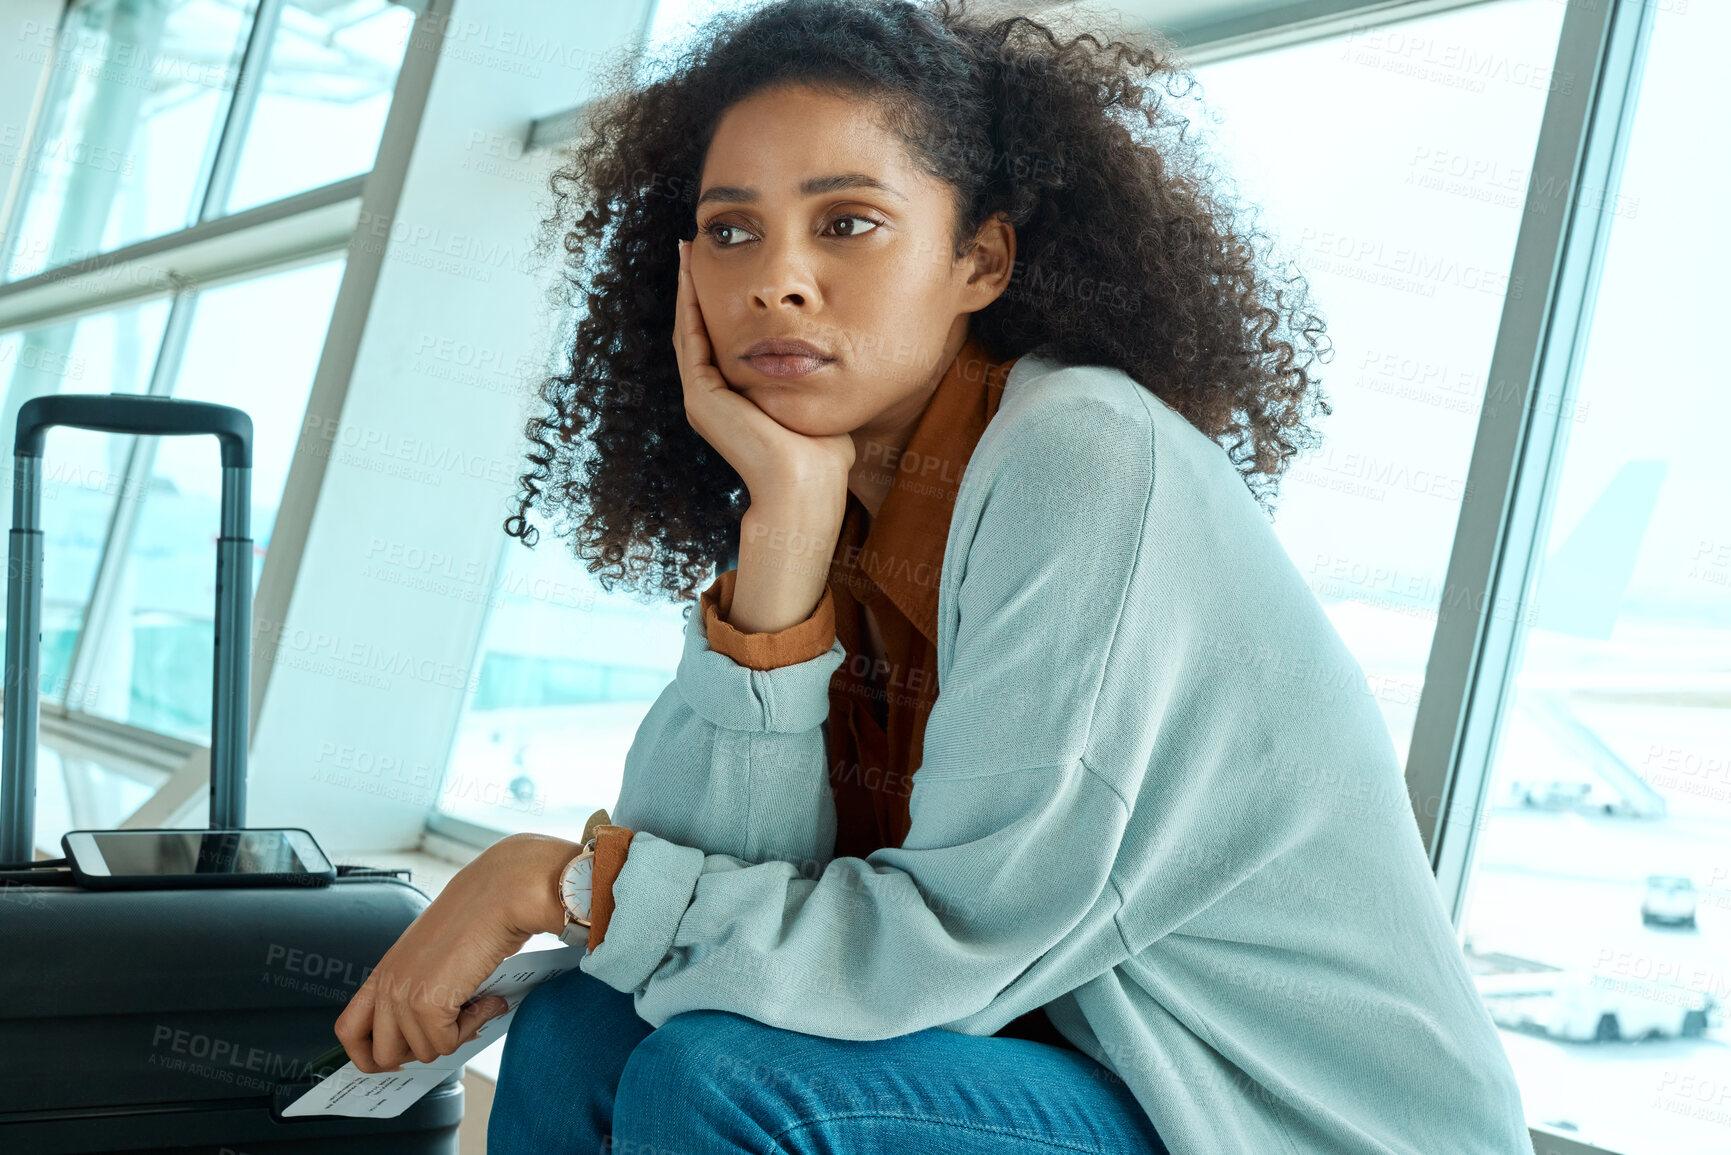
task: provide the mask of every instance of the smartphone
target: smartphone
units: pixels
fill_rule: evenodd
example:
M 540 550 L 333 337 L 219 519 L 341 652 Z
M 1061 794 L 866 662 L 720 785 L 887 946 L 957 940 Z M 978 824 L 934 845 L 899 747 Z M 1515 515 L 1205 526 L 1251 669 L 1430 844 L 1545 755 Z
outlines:
M 62 844 L 76 885 L 94 889 L 130 889 L 330 885 L 336 878 L 336 870 L 308 831 L 296 828 L 276 829 L 164 829 L 74 830 L 62 835 Z

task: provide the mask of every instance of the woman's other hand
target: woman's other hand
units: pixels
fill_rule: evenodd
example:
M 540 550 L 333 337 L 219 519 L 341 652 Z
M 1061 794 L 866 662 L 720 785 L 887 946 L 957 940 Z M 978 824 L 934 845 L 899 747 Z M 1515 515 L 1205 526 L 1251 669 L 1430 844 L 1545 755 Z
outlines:
M 513 956 L 536 931 L 557 932 L 563 920 L 555 886 L 560 868 L 581 849 L 574 842 L 540 835 L 513 835 L 492 845 L 459 871 L 410 925 L 370 973 L 337 1020 L 335 1032 L 356 1067 L 367 1074 L 397 1069 L 407 1061 L 431 1062 L 473 1039 L 484 1022 L 509 1009 L 505 999 L 492 995 L 467 1006 L 472 995 L 506 957 Z
M 691 279 L 688 242 L 682 240 L 674 342 L 683 384 L 686 414 L 694 429 L 732 464 L 746 484 L 752 502 L 741 520 L 738 571 L 727 621 L 745 632 L 777 632 L 808 618 L 820 603 L 844 515 L 848 478 L 856 453 L 851 435 L 809 436 L 786 428 L 744 394 L 731 389 L 713 362 L 713 349 Z
M 808 498 L 814 489 L 834 497 L 838 505 L 845 495 L 847 477 L 855 459 L 855 447 L 851 435 L 809 436 L 784 427 L 744 394 L 731 389 L 714 362 L 714 353 L 689 270 L 690 242 L 680 240 L 678 284 L 673 341 L 683 385 L 685 410 L 691 426 L 734 467 L 746 485 L 754 506 L 778 507 Z

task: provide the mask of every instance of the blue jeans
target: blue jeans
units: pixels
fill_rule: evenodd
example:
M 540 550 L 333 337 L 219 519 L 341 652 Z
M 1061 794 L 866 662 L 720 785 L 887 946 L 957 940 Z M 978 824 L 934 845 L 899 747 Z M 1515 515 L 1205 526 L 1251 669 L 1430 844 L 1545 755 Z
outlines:
M 713 1154 L 864 1155 L 888 1152 L 976 1155 L 1067 1151 L 1100 1155 L 1169 1155 L 1144 1111 L 1122 1081 L 1083 1053 L 1021 1038 L 969 1036 L 935 1027 L 884 1040 L 839 1040 L 776 1028 L 730 1012 L 705 1010 L 682 1013 L 653 1029 L 635 1013 L 632 998 L 578 969 L 541 984 L 521 1002 L 506 1038 L 487 1135 L 488 1155 L 709 1155 Z

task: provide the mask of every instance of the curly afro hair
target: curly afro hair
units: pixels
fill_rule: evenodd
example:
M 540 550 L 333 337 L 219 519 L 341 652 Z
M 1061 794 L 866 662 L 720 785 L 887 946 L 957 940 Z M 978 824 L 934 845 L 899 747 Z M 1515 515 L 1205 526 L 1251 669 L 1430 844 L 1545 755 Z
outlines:
M 1027 16 L 972 20 L 958 0 L 780 0 L 709 17 L 663 78 L 640 84 L 629 55 L 616 60 L 549 183 L 554 201 L 540 228 L 543 247 L 562 246 L 564 275 L 553 292 L 567 306 L 569 366 L 539 386 L 546 413 L 527 420 L 528 464 L 505 532 L 534 546 L 531 506 L 547 517 L 607 591 L 622 580 L 645 596 L 690 601 L 735 548 L 749 496 L 739 475 L 688 423 L 672 341 L 677 253 L 668 240 L 693 237 L 699 177 L 712 133 L 729 106 L 768 86 L 793 83 L 878 102 L 917 166 L 954 188 L 956 256 L 990 215 L 1003 211 L 1016 231 L 1018 251 L 1009 289 L 970 318 L 971 332 L 1000 358 L 1032 352 L 1064 362 L 1116 366 L 1221 445 L 1266 513 L 1290 459 L 1319 440 L 1306 421 L 1332 411 L 1307 366 L 1318 359 L 1324 324 L 1307 309 L 1303 277 L 1271 287 L 1232 204 L 1217 189 L 1184 115 L 1162 99 L 1172 79 L 1195 80 L 1158 33 L 1134 30 L 1104 44 L 1088 31 L 1068 39 Z

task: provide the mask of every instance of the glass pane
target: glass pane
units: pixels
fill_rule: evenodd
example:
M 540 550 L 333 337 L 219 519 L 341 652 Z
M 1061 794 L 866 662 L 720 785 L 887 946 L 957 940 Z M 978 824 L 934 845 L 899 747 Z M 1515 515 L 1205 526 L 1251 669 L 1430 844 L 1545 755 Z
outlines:
M 33 835 L 35 846 L 52 857 L 61 857 L 60 837 L 71 829 L 112 829 L 127 818 L 170 777 L 166 771 L 106 757 L 100 761 L 72 751 L 62 751 L 46 740 L 39 742 L 37 777 L 37 812 Z
M 1625 1155 L 1731 1150 L 1731 1043 L 1723 1010 L 1731 997 L 1731 517 L 1726 516 L 1723 456 L 1689 440 L 1731 423 L 1723 360 L 1707 335 L 1717 330 L 1717 275 L 1731 260 L 1731 225 L 1710 205 L 1731 178 L 1726 150 L 1703 147 L 1693 125 L 1731 123 L 1731 97 L 1714 79 L 1721 47 L 1731 36 L 1731 7 L 1661 5 L 1657 13 L 1621 189 L 1604 203 L 1612 228 L 1553 512 L 1511 700 L 1506 708 L 1463 921 L 1471 964 L 1519 1076 L 1530 1117 Z
M 30 161 L 30 184 L 18 238 L 4 265 L 5 280 L 17 280 L 49 268 L 184 228 L 194 222 L 234 87 L 252 7 L 207 0 L 89 0 L 70 13 L 58 47 L 40 134 Z
M 1243 196 L 1306 278 L 1336 354 L 1317 370 L 1334 413 L 1319 419 L 1322 447 L 1297 459 L 1282 483 L 1274 529 L 1366 674 L 1404 765 L 1435 624 L 1513 254 L 1564 8 L 1550 0 L 1515 0 L 1488 4 L 1196 69 L 1213 136 Z
M 93 582 L 122 482 L 129 439 L 76 428 L 56 427 L 45 433 L 42 464 L 41 517 L 44 539 L 40 674 L 38 681 L 41 698 L 79 708 L 95 687 L 70 685 L 69 670 L 75 641 L 84 621 Z M 144 393 L 157 356 L 170 306 L 165 299 L 0 338 L 0 372 L 8 383 L 3 410 L 4 429 L 15 431 L 18 408 L 30 397 L 62 393 Z M 0 486 L 8 526 L 11 522 L 11 478 L 9 470 Z
M 257 104 L 246 137 L 227 212 L 235 212 L 365 172 L 372 167 L 414 18 L 410 9 L 381 0 L 333 4 L 320 0 L 292 0 L 284 6 Z
M 637 65 L 637 83 L 646 86 L 667 73 L 670 63 L 665 57 L 668 52 L 694 33 L 696 25 L 726 11 L 735 13 L 763 6 L 767 0 L 656 0 L 644 52 Z
M 117 580 L 109 627 L 97 641 L 89 676 L 97 692 L 87 708 L 99 714 L 192 741 L 208 742 L 211 722 L 215 545 L 219 529 L 222 478 L 218 443 L 211 437 L 156 437 L 154 461 L 125 566 Z M 199 297 L 173 393 L 177 397 L 239 406 L 251 416 L 254 428 L 251 516 L 254 542 L 252 579 L 255 593 L 344 265 L 339 258 L 203 292 Z
M 452 597 L 472 598 L 479 587 L 488 599 L 489 618 L 480 649 L 478 685 L 466 702 L 441 792 L 440 811 L 504 832 L 530 830 L 576 839 L 593 810 L 614 805 L 621 782 L 625 755 L 646 712 L 674 676 L 683 644 L 683 603 L 642 603 L 626 592 L 605 593 L 544 522 L 531 518 L 542 536 L 533 550 L 507 537 L 500 564 L 487 573 L 442 572 L 433 558 L 411 549 L 393 550 L 373 560 L 372 580 L 422 585 L 430 580 L 448 584 Z M 388 769 L 356 766 L 343 771 L 359 783 Z

